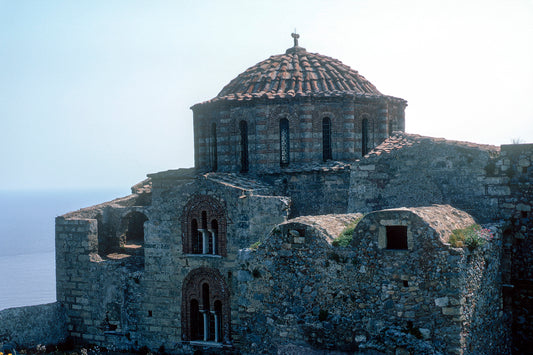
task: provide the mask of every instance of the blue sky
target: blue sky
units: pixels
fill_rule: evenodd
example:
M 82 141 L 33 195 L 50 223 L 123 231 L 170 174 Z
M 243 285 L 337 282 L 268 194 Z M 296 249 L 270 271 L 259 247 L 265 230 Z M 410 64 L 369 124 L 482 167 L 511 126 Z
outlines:
M 386 94 L 405 98 L 409 103 L 406 113 L 406 131 L 413 133 L 498 145 L 511 143 L 512 138 L 533 143 L 533 0 L 479 1 L 396 1 L 390 0 L 356 1 L 106 1 L 0 0 L 0 116 L 2 124 L 0 147 L 3 159 L 0 185 L 2 189 L 126 188 L 145 178 L 147 173 L 193 165 L 192 125 L 191 105 L 212 98 L 232 79 L 247 68 L 272 55 L 282 53 L 293 44 L 290 34 L 296 28 L 300 35 L 300 44 L 308 50 L 336 58 L 357 70 Z

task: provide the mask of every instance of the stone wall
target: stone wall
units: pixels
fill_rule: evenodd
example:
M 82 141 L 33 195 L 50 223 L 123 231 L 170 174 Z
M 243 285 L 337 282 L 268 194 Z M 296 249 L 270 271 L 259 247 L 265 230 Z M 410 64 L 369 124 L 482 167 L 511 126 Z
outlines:
M 502 312 L 500 284 L 498 273 L 500 256 L 499 237 L 481 249 L 471 252 L 458 248 L 451 248 L 446 242 L 452 228 L 464 227 L 474 222 L 466 213 L 444 206 L 376 212 L 364 217 L 355 229 L 352 246 L 347 248 L 334 248 L 322 232 L 308 223 L 290 222 L 275 229 L 270 238 L 255 251 L 242 251 L 240 261 L 241 272 L 253 276 L 240 279 L 239 320 L 237 330 L 239 345 L 246 352 L 272 351 L 293 344 L 309 348 L 350 351 L 370 349 L 386 352 L 407 350 L 413 353 L 478 353 L 495 349 L 505 352 L 504 316 Z M 380 247 L 379 229 L 390 224 L 405 225 L 408 229 L 410 243 L 408 250 L 390 250 Z M 291 230 L 299 232 L 297 238 Z
M 505 263 L 502 273 L 508 305 L 513 311 L 513 344 L 515 353 L 524 353 L 533 348 L 533 315 L 531 311 L 533 307 L 533 170 L 533 144 L 521 144 L 517 145 L 502 145 L 501 158 L 496 162 L 493 173 L 498 175 L 505 179 L 510 189 L 510 195 L 501 197 L 499 203 L 500 209 L 508 223 L 504 234 L 506 255 L 504 259 Z
M 388 136 L 390 127 L 401 131 L 404 127 L 404 110 L 407 103 L 403 100 L 390 97 L 348 97 L 305 97 L 288 100 L 254 100 L 253 105 L 249 102 L 223 102 L 207 103 L 194 106 L 195 158 L 195 167 L 202 170 L 229 172 L 237 172 L 242 170 L 241 161 L 241 141 L 240 122 L 245 121 L 247 126 L 249 172 L 277 172 L 285 170 L 280 165 L 280 119 L 287 119 L 289 123 L 290 159 L 289 167 L 298 164 L 319 163 L 324 160 L 323 149 L 322 123 L 324 118 L 329 118 L 331 122 L 331 160 L 350 161 L 361 156 L 362 146 L 362 120 L 366 118 L 368 122 L 367 147 L 371 149 L 379 144 Z
M 499 152 L 497 147 L 450 141 L 398 132 L 397 132 L 363 159 L 352 164 L 348 211 L 368 212 L 385 208 L 392 208 L 406 206 L 422 206 L 434 204 L 448 204 L 472 214 L 479 222 L 487 222 L 499 219 L 501 214 L 498 208 L 499 199 L 511 193 L 503 178 L 490 173 Z
M 67 336 L 65 312 L 63 307 L 59 302 L 54 303 L 14 308 L 7 309 L 0 311 L 0 344 L 10 344 L 17 349 L 24 348 L 35 348 L 38 344 L 45 345 L 57 344 L 65 341 Z
M 275 187 L 279 194 L 291 197 L 291 217 L 322 214 L 339 213 L 345 213 L 347 209 L 347 195 L 349 190 L 350 178 L 350 165 L 337 162 L 331 162 L 330 164 L 316 165 L 306 165 L 304 169 L 288 169 L 282 173 L 269 174 L 262 175 L 261 178 L 270 183 Z

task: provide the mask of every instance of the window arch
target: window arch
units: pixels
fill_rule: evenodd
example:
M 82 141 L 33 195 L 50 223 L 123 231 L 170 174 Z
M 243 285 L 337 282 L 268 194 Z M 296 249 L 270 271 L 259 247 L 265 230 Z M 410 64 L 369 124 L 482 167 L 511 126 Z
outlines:
M 328 117 L 324 117 L 322 121 L 322 137 L 323 157 L 323 161 L 331 160 L 332 158 L 332 153 L 331 130 L 331 119 Z
M 240 171 L 244 173 L 249 171 L 249 167 L 248 146 L 248 127 L 247 122 L 243 120 L 239 122 L 240 136 L 240 159 L 241 167 Z
M 365 156 L 369 151 L 369 133 L 368 120 L 369 119 L 365 118 L 362 121 L 362 156 Z
M 290 140 L 289 123 L 288 119 L 284 118 L 280 120 L 280 166 L 284 167 L 289 165 L 290 161 Z
M 190 272 L 184 280 L 182 288 L 182 311 L 181 315 L 182 323 L 182 338 L 186 341 L 206 341 L 226 343 L 230 342 L 230 318 L 229 295 L 227 285 L 219 271 L 211 268 L 201 267 Z
M 217 171 L 218 167 L 218 161 L 217 134 L 217 130 L 216 123 L 212 123 L 211 128 L 211 167 L 212 171 Z
M 217 255 L 226 256 L 226 214 L 224 206 L 217 200 L 212 197 L 205 195 L 197 195 L 189 200 L 185 207 L 181 218 L 182 226 L 182 235 L 183 253 L 192 254 Z

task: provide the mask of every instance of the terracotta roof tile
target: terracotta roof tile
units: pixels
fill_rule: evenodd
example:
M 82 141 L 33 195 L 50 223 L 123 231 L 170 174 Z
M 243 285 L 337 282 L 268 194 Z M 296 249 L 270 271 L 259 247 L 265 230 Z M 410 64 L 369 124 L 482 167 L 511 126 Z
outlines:
M 275 55 L 249 68 L 226 85 L 216 97 L 206 102 L 211 102 L 229 100 L 250 100 L 254 98 L 264 98 L 271 99 L 298 96 L 371 96 L 382 96 L 375 86 L 356 71 L 336 59 L 315 53 L 310 53 L 300 47 L 294 47 L 287 50 L 285 54 Z

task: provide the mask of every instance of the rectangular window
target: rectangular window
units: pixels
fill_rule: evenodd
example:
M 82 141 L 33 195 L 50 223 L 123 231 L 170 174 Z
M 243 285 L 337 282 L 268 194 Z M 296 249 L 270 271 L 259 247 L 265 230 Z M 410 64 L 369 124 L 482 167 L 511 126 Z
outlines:
M 397 250 L 408 249 L 407 234 L 407 226 L 393 225 L 395 226 L 386 226 L 387 249 L 393 249 Z

